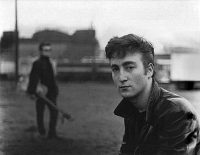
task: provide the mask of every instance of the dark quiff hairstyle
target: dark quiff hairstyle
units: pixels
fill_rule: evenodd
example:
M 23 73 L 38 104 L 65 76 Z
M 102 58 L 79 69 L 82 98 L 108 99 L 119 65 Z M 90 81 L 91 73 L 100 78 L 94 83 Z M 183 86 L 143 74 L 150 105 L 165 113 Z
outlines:
M 108 59 L 115 58 L 122 58 L 126 56 L 127 54 L 132 53 L 136 53 L 134 52 L 140 53 L 142 54 L 143 64 L 146 69 L 151 62 L 154 66 L 154 49 L 152 44 L 143 38 L 134 34 L 130 34 L 120 37 L 112 37 L 105 48 L 106 56 Z
M 39 51 L 42 51 L 44 46 L 51 46 L 51 44 L 47 42 L 43 42 L 39 44 Z

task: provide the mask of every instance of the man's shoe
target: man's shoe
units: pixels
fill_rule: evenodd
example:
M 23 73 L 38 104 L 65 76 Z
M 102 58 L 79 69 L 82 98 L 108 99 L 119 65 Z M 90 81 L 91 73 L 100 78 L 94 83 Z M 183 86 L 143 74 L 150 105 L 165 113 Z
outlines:
M 45 140 L 46 138 L 45 134 L 43 135 L 42 135 L 39 133 L 36 134 L 36 139 L 41 140 Z
M 53 134 L 49 133 L 47 137 L 49 139 L 59 139 L 59 138 L 56 133 Z
M 45 136 L 46 132 L 44 128 L 39 128 L 38 131 L 41 136 Z

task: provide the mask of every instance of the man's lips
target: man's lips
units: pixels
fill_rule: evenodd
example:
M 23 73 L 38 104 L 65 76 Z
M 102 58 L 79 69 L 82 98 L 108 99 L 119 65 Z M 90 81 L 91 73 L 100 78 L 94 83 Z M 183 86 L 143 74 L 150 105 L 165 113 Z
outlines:
M 132 86 L 119 86 L 120 89 L 123 89 L 131 87 Z

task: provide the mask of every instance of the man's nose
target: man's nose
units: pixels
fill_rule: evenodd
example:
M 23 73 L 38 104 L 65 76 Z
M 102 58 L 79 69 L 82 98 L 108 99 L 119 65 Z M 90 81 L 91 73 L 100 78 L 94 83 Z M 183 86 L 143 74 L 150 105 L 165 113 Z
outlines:
M 122 70 L 124 69 L 120 70 L 119 75 L 119 81 L 122 82 L 127 81 L 127 76 L 124 70 Z

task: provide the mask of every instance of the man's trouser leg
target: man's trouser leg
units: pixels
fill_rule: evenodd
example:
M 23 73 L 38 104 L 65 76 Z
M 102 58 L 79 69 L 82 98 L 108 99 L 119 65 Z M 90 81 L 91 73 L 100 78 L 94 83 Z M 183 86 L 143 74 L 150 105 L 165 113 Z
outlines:
M 41 135 L 44 135 L 45 133 L 44 121 L 44 117 L 45 103 L 42 99 L 38 99 L 36 102 L 36 115 L 38 131 Z
M 50 138 L 58 136 L 56 134 L 56 128 L 58 115 L 58 111 L 56 110 L 52 107 L 48 105 L 48 106 L 50 113 L 49 128 L 48 137 Z M 56 96 L 55 98 L 51 97 L 47 97 L 56 105 Z

